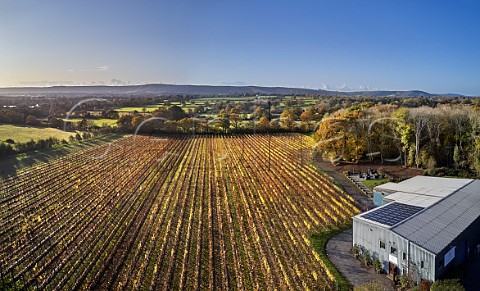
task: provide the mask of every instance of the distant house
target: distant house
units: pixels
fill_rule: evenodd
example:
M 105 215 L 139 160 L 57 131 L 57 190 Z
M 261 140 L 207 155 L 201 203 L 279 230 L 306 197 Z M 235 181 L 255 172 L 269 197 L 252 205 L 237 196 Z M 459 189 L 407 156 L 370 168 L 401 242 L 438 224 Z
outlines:
M 369 250 L 370 254 L 380 260 L 386 273 L 398 275 L 408 273 L 418 280 L 422 278 L 433 281 L 438 279 L 451 268 L 464 262 L 468 256 L 480 253 L 480 180 L 441 178 L 418 176 L 397 184 L 389 183 L 376 187 L 375 192 L 381 193 L 383 205 L 371 210 L 353 217 L 353 244 Z

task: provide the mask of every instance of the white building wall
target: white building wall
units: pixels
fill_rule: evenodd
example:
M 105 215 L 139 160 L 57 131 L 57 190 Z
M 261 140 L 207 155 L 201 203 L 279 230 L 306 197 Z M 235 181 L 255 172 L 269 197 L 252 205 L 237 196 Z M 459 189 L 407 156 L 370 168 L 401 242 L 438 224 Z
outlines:
M 435 255 L 419 246 L 415 245 L 414 243 L 410 242 L 410 258 L 411 266 L 410 264 L 411 273 L 418 273 L 421 278 L 433 281 L 435 280 Z M 423 268 L 422 265 L 422 260 L 423 262 Z
M 435 264 L 435 256 L 423 249 L 408 242 L 409 241 L 393 232 L 388 228 L 378 224 L 359 219 L 353 218 L 353 245 L 358 245 L 368 250 L 373 257 L 378 259 L 382 262 L 384 271 L 389 274 L 389 261 L 396 262 L 397 272 L 400 275 L 408 272 L 408 268 L 413 266 L 412 272 L 418 266 L 420 276 L 425 279 L 434 280 Z M 385 248 L 380 248 L 380 240 L 385 244 Z M 421 269 L 421 261 L 424 260 L 424 267 Z M 393 247 L 396 251 L 396 254 L 392 253 Z

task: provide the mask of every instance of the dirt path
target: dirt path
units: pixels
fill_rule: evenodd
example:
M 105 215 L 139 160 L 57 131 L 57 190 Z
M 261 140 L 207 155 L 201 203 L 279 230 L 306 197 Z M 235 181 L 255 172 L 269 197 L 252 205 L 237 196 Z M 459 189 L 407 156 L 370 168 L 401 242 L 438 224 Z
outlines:
M 394 290 L 392 282 L 384 275 L 375 273 L 373 268 L 367 269 L 363 268 L 360 261 L 354 258 L 350 252 L 353 242 L 353 233 L 351 228 L 337 235 L 328 241 L 326 248 L 327 255 L 329 259 L 349 282 L 355 287 L 367 282 L 374 281 L 381 283 L 386 288 L 383 290 Z M 358 208 L 363 212 L 374 207 L 373 200 L 365 195 L 360 189 L 343 174 L 342 170 L 334 166 L 329 162 L 324 161 L 320 158 L 317 158 L 317 162 L 320 168 L 329 175 L 339 184 L 342 186 L 346 193 L 353 197 Z
M 361 262 L 353 257 L 353 256 L 350 252 L 352 245 L 352 229 L 349 229 L 332 238 L 327 244 L 326 248 L 329 259 L 349 282 L 355 287 L 367 282 L 375 281 L 385 286 L 385 290 L 394 290 L 392 283 L 385 275 L 375 273 L 375 272 L 371 266 L 369 270 L 361 266 Z
M 329 162 L 323 160 L 319 156 L 316 161 L 320 168 L 334 179 L 338 183 L 342 186 L 346 193 L 353 197 L 355 200 L 356 206 L 363 212 L 373 208 L 374 207 L 373 200 L 365 195 L 360 189 L 358 189 L 356 185 L 346 178 L 347 177 L 334 166 Z

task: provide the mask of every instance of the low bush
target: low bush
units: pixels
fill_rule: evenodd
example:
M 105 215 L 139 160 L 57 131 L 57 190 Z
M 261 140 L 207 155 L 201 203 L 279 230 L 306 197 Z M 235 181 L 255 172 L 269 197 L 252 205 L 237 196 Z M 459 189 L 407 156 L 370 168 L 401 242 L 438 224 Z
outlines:
M 430 288 L 431 291 L 465 291 L 465 289 L 460 283 L 458 279 L 446 279 L 444 280 L 439 280 L 433 283 Z
M 370 266 L 372 263 L 372 259 L 370 255 L 370 252 L 367 250 L 366 249 L 363 253 L 363 261 L 366 267 Z
M 354 257 L 357 259 L 361 258 L 360 257 L 360 250 L 359 246 L 355 244 L 352 248 L 352 252 Z
M 373 266 L 376 273 L 381 274 L 383 272 L 383 268 L 382 263 L 378 258 L 375 258 L 373 261 Z

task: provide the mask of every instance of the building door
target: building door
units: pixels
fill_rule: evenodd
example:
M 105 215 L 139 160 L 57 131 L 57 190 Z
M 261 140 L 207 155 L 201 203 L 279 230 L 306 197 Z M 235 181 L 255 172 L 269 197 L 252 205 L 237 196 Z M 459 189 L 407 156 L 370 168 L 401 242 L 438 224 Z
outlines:
M 390 262 L 389 263 L 389 275 L 391 275 L 394 280 L 395 274 L 396 265 L 394 263 Z

